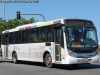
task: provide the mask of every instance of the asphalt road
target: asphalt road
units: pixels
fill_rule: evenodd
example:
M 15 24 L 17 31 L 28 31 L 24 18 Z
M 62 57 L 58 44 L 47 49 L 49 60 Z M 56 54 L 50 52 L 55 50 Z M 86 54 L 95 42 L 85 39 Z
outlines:
M 5 60 L 0 57 L 0 75 L 100 75 L 100 64 L 90 64 L 80 65 L 79 68 L 74 68 L 69 65 L 55 65 L 54 68 L 50 68 L 44 67 L 46 66 L 42 63 L 38 63 L 28 62 L 21 62 L 18 64 L 13 64 L 11 61 Z

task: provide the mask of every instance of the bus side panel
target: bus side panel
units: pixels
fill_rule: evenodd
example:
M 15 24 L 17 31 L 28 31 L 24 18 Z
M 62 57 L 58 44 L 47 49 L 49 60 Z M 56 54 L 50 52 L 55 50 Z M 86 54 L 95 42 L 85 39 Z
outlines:
M 52 59 L 52 63 L 55 63 L 55 42 L 53 42 L 51 43 L 52 47 L 51 51 L 52 53 L 51 52 Z
M 63 53 L 65 53 L 65 49 L 61 47 L 61 63 L 64 64 L 65 64 L 65 57 L 64 59 L 65 54 Z
M 43 62 L 43 54 L 45 50 L 45 43 L 31 43 L 30 46 L 30 57 L 31 61 L 34 61 Z
M 12 53 L 14 49 L 13 45 L 10 44 L 8 48 L 8 59 L 12 59 Z
M 12 45 L 13 44 L 9 45 L 9 50 L 8 48 L 9 51 L 8 56 L 9 54 L 9 59 L 12 59 L 13 52 L 16 52 L 17 56 L 18 61 L 19 60 L 22 60 L 22 52 L 21 47 L 20 49 L 21 44 L 14 44 Z
M 28 43 L 27 44 L 19 44 L 17 46 L 19 48 L 19 50 L 17 50 L 18 51 L 19 56 L 20 56 L 19 59 L 23 60 L 30 61 L 30 57 L 29 57 L 29 50 L 30 49 L 29 46 L 30 44 Z M 22 55 L 20 56 L 20 54 Z M 20 57 L 22 57 L 20 58 Z
M 51 42 L 51 46 L 46 46 L 46 42 L 44 43 L 31 43 L 30 46 L 30 55 L 31 61 L 34 61 L 43 62 L 43 56 L 44 52 L 48 51 L 51 55 L 51 57 L 53 52 L 52 51 L 53 47 L 52 49 L 53 44 Z
M 1 45 L 2 53 L 2 58 L 4 58 L 4 45 Z
M 17 58 L 18 60 L 22 60 L 23 59 L 22 56 L 22 52 L 21 47 L 20 49 L 21 44 L 16 44 L 12 47 L 14 47 L 14 50 L 17 54 Z
M 45 50 L 49 52 L 52 58 L 52 62 L 53 64 L 55 62 L 54 58 L 55 60 L 54 56 L 55 57 L 54 53 L 55 53 L 54 49 L 55 51 L 54 47 L 55 49 L 54 42 L 49 42 L 52 44 L 47 46 L 46 46 Z

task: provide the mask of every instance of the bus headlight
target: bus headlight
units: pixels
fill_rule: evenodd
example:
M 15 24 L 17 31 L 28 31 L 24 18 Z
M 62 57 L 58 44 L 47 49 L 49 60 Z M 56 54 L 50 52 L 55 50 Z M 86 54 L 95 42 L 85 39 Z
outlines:
M 68 49 L 69 55 L 74 57 L 73 53 L 70 49 L 69 51 Z

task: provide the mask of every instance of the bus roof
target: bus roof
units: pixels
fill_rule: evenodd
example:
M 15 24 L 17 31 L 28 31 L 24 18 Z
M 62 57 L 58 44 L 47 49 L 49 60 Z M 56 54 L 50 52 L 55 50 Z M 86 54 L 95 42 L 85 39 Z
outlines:
M 53 25 L 51 24 L 58 23 L 60 20 L 60 24 L 61 22 L 62 24 L 64 19 L 56 19 L 58 20 L 54 20 L 45 22 L 38 22 L 34 23 L 26 24 L 19 26 L 17 26 L 17 27 L 13 29 L 5 30 L 1 33 L 3 34 L 4 33 L 17 31 L 21 30 L 25 30 L 23 29 L 27 28 L 25 29 L 29 28 L 33 28 L 40 27 L 48 25 Z
M 13 32 L 17 31 L 22 30 L 33 28 L 41 27 L 44 26 L 51 25 L 59 23 L 64 24 L 64 19 L 68 20 L 66 19 L 68 18 L 60 18 L 62 19 L 51 20 L 53 21 L 42 22 L 38 22 L 34 23 L 26 24 L 19 26 L 16 27 L 16 28 L 3 31 L 2 34 L 9 32 Z M 85 19 L 76 19 L 79 20 L 87 20 Z M 72 19 L 71 17 L 70 19 Z M 89 21 L 90 21 L 90 20 L 89 19 Z

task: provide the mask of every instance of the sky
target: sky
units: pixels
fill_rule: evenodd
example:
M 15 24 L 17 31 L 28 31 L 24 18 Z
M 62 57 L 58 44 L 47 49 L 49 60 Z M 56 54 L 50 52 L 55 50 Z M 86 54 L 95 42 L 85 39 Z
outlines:
M 6 13 L 5 14 L 5 18 L 6 20 L 16 18 L 16 11 L 20 11 L 21 13 L 22 14 L 41 14 L 45 17 L 46 21 L 47 21 L 63 18 L 75 18 L 88 19 L 93 21 L 97 29 L 97 33 L 99 42 L 100 42 L 100 25 L 99 27 L 100 23 L 100 0 L 37 0 L 40 2 L 38 3 L 9 3 L 5 4 L 5 9 Z M 38 15 L 39 16 L 35 15 L 22 15 L 23 18 L 30 19 L 28 18 L 34 17 L 36 21 L 37 20 L 40 21 L 44 21 L 42 17 Z M 4 18 L 3 17 L 3 3 L 0 3 L 0 17 Z

